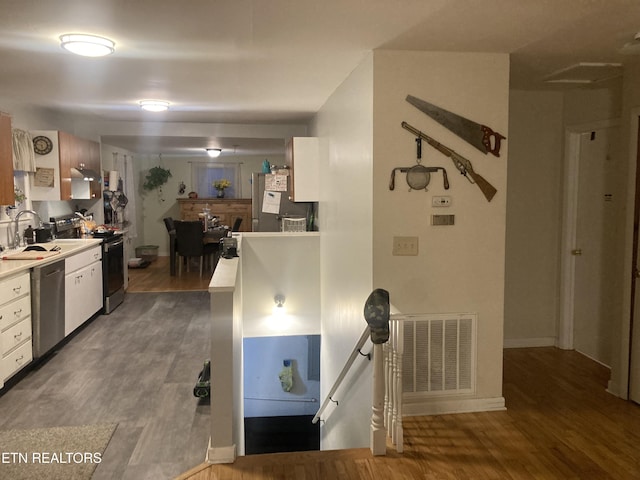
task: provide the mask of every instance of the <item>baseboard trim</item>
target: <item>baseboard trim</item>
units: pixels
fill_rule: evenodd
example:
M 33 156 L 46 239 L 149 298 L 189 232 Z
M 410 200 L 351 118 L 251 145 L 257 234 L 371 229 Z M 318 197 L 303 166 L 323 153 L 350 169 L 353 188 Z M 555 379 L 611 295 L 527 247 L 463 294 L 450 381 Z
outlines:
M 236 456 L 236 446 L 234 445 L 223 447 L 211 447 L 211 438 L 210 436 L 209 443 L 207 453 L 205 461 L 210 464 L 219 464 L 234 463 Z
M 531 338 L 509 339 L 504 339 L 503 346 L 505 349 L 510 348 L 520 348 L 543 347 L 553 347 L 557 346 L 557 341 L 556 337 L 540 337 L 538 338 Z
M 405 399 L 403 406 L 403 416 L 415 416 L 466 413 L 492 411 L 502 411 L 506 410 L 505 401 L 504 397 L 498 397 L 474 399 L 445 399 L 439 400 L 431 397 L 427 399 Z

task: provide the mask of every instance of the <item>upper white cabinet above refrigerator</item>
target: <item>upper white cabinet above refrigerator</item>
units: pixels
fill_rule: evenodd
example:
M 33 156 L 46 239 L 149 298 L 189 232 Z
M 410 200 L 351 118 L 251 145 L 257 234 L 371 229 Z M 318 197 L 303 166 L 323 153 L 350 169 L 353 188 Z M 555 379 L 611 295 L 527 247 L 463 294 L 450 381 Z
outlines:
M 286 149 L 286 162 L 290 169 L 290 183 L 289 188 L 290 200 L 296 202 L 315 202 L 319 201 L 319 141 L 317 137 L 293 137 L 288 141 Z

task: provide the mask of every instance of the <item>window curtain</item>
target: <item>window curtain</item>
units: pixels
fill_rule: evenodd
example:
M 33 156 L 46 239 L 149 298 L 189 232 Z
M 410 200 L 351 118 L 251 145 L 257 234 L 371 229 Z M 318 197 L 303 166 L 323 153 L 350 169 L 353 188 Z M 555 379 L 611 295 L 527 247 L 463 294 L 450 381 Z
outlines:
M 239 169 L 237 164 L 227 164 L 219 163 L 215 164 L 199 163 L 192 163 L 192 184 L 199 197 L 204 198 L 215 198 L 217 194 L 216 190 L 213 186 L 213 182 L 217 180 L 227 179 L 231 182 L 231 186 L 225 189 L 225 198 L 237 198 L 240 191 L 239 178 Z
M 29 172 L 36 172 L 35 155 L 33 148 L 32 137 L 28 131 L 17 129 L 12 129 L 13 159 L 14 170 Z

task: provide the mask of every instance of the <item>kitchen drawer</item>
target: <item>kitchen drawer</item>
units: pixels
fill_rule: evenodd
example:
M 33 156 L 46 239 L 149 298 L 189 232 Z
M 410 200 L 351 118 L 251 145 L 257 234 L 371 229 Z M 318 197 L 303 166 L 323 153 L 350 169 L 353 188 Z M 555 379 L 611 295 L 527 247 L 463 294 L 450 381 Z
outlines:
M 10 352 L 13 349 L 18 346 L 26 340 L 30 340 L 32 332 L 31 325 L 31 318 L 25 318 L 24 320 L 2 332 L 0 336 L 1 351 L 3 356 Z
M 0 282 L 0 305 L 4 305 L 4 304 L 29 293 L 30 289 L 30 275 L 28 271 L 25 272 Z
M 31 303 L 30 296 L 28 295 L 6 305 L 0 306 L 0 331 L 3 331 L 25 318 L 30 316 L 31 310 Z
M 87 250 L 81 252 L 77 254 L 66 258 L 65 261 L 65 274 L 68 274 L 72 272 L 88 265 L 102 258 L 102 246 L 98 245 Z
M 17 348 L 2 358 L 0 371 L 4 380 L 6 380 L 18 371 L 31 362 L 33 358 L 32 345 L 31 341 L 27 341 Z

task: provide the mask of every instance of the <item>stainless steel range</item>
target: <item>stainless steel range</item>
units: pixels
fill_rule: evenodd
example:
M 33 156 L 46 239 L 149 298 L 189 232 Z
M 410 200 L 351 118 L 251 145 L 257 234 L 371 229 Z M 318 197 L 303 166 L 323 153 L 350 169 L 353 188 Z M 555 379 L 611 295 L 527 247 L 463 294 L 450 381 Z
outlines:
M 104 306 L 104 313 L 109 314 L 119 305 L 124 301 L 124 239 L 122 233 L 105 236 L 102 244 L 103 280 Z

